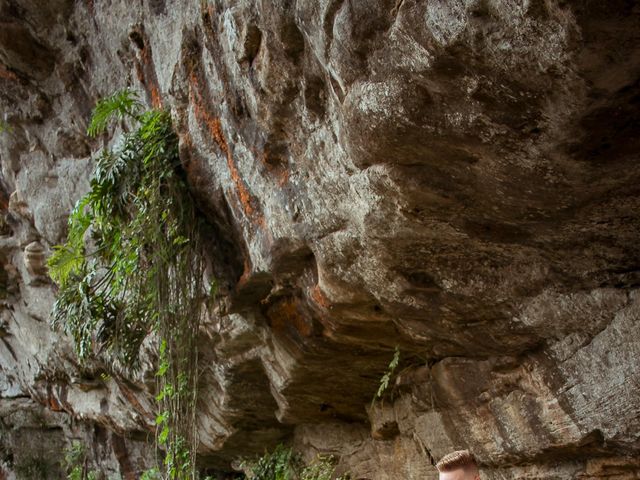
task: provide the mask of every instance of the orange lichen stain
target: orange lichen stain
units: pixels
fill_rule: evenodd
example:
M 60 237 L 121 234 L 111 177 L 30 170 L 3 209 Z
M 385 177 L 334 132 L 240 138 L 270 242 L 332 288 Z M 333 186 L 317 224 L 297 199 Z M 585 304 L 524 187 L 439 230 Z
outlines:
M 152 63 L 151 53 L 150 49 L 147 44 L 148 40 L 147 36 L 143 33 L 143 47 L 141 50 L 141 59 L 143 64 L 146 65 L 151 65 Z
M 154 67 L 149 48 L 145 47 L 142 52 L 142 57 L 145 67 L 145 78 L 149 81 L 144 84 L 148 86 L 148 91 L 151 98 L 151 103 L 154 108 L 162 108 L 162 102 L 158 82 L 155 73 Z
M 298 302 L 294 299 L 285 299 L 272 306 L 268 311 L 267 315 L 274 330 L 284 331 L 288 326 L 292 326 L 299 333 L 303 336 L 308 337 L 313 336 L 313 323 L 311 319 L 306 317 L 299 309 Z
M 203 20 L 208 23 L 212 23 L 212 19 L 215 18 L 214 15 L 215 9 L 214 11 L 214 6 L 207 0 L 203 1 L 205 2 L 201 2 L 201 6 L 200 13 Z M 208 26 L 210 25 L 205 25 Z
M 237 286 L 240 287 L 244 285 L 248 282 L 251 275 L 251 265 L 249 261 L 249 259 L 245 258 L 244 261 L 244 265 L 243 272 L 240 278 L 237 283 Z
M 319 286 L 320 285 L 315 285 L 311 290 L 311 297 L 316 304 L 326 309 L 331 308 L 332 304 L 322 291 Z
M 147 40 L 145 37 L 145 45 L 140 52 L 140 58 L 135 61 L 136 76 L 148 93 L 151 99 L 151 103 L 154 108 L 162 108 L 162 101 L 159 87 L 155 73 L 151 50 L 146 44 Z
M 48 405 L 47 405 L 49 409 L 55 412 L 59 412 L 64 410 L 62 406 L 55 397 L 54 395 L 50 395 L 48 398 Z
M 193 147 L 193 142 L 189 132 L 181 132 L 179 134 L 181 154 L 180 157 L 183 169 L 186 173 L 187 180 L 189 184 L 197 189 L 200 188 L 205 187 L 207 179 L 203 171 L 202 167 L 198 162 L 194 161 L 189 153 Z M 186 151 L 184 154 L 181 152 Z
M 152 101 L 152 106 L 159 109 L 162 108 L 162 102 L 158 87 L 154 85 L 152 87 L 151 85 L 150 93 Z
M 6 69 L 4 66 L 0 65 L 0 78 L 3 78 L 8 80 L 17 81 L 18 79 L 17 75 L 14 73 Z
M 204 106 L 204 101 L 199 89 L 199 83 L 195 73 L 191 73 L 190 78 L 191 87 L 190 92 L 190 99 L 194 107 L 195 116 L 199 120 L 206 126 L 209 133 L 220 149 L 225 154 L 228 167 L 238 195 L 241 204 L 246 215 L 254 220 L 258 225 L 264 226 L 264 218 L 257 211 L 255 207 L 255 201 L 246 187 L 234 162 L 231 151 L 222 131 L 222 127 L 219 118 L 214 118 Z
M 190 148 L 194 147 L 193 146 L 193 140 L 189 132 L 188 131 L 184 131 L 179 134 L 181 142 L 187 147 Z
M 47 394 L 45 400 L 44 405 L 52 411 L 56 412 L 65 411 L 70 411 L 69 406 L 65 407 L 67 392 L 67 386 L 64 384 L 56 384 L 52 385 L 47 385 Z
M 9 200 L 10 197 L 8 192 L 7 192 L 2 188 L 0 188 L 0 212 L 4 212 L 8 210 Z
M 282 187 L 289 181 L 289 171 L 287 170 L 283 170 L 281 174 L 280 172 L 278 183 L 279 186 Z
M 135 63 L 136 75 L 139 81 L 144 85 L 146 85 L 146 82 L 142 66 L 140 62 L 136 61 Z

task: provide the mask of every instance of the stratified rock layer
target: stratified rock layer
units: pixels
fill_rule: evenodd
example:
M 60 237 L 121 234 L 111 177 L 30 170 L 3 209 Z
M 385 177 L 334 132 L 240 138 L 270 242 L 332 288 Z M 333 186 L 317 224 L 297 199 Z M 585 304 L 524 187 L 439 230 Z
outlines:
M 308 0 L 263 2 L 208 0 L 197 2 L 52 1 L 5 0 L 0 3 L 0 105 L 9 130 L 0 135 L 2 226 L 0 248 L 3 304 L 0 331 L 0 406 L 59 411 L 65 418 L 80 418 L 104 432 L 91 440 L 124 475 L 135 476 L 145 463 L 107 438 L 145 438 L 153 428 L 153 370 L 150 365 L 135 378 L 124 378 L 100 364 L 79 368 L 66 339 L 50 330 L 47 320 L 55 292 L 42 263 L 53 245 L 64 240 L 66 219 L 75 201 L 87 190 L 93 153 L 112 139 L 89 140 L 84 133 L 95 100 L 125 86 L 136 89 L 150 106 L 170 108 L 181 140 L 181 154 L 188 180 L 209 223 L 210 255 L 223 295 L 218 309 L 202 330 L 203 373 L 199 417 L 202 459 L 213 468 L 227 471 L 231 460 L 289 440 L 307 456 L 334 452 L 357 479 L 436 478 L 433 462 L 450 449 L 468 447 L 477 455 L 487 479 L 640 479 L 640 162 L 640 8 L 634 1 L 484 0 Z M 397 345 L 403 358 L 391 397 L 370 403 Z M 34 425 L 2 417 L 6 453 L 20 448 L 20 432 Z M 16 465 L 7 453 L 0 462 L 0 478 Z M 61 427 L 54 433 L 67 442 L 72 431 Z M 62 420 L 46 417 L 43 425 L 61 425 Z

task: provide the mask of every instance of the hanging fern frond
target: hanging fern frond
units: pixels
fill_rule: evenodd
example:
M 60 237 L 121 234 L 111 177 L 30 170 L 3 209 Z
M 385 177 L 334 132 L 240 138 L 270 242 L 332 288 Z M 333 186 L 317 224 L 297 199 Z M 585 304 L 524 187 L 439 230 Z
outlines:
M 96 106 L 93 113 L 87 132 L 89 136 L 94 137 L 104 132 L 110 120 L 114 118 L 122 120 L 127 117 L 137 118 L 142 109 L 142 105 L 139 101 L 136 93 L 128 89 L 124 89 L 113 94 L 99 101 Z
M 379 387 L 374 398 L 381 398 L 384 394 L 388 388 L 393 375 L 399 364 L 400 360 L 400 350 L 397 345 L 392 359 L 388 366 L 387 370 L 381 378 L 380 382 Z
M 157 440 L 166 450 L 164 461 L 165 478 L 173 480 L 193 479 L 196 468 L 197 435 L 194 425 L 198 374 L 197 338 L 207 289 L 203 282 L 205 261 L 200 234 L 201 228 L 199 217 L 183 175 L 179 174 L 180 162 L 177 138 L 168 112 L 155 109 L 141 114 L 140 105 L 132 91 L 123 90 L 99 102 L 92 117 L 89 134 L 94 135 L 104 131 L 111 119 L 129 117 L 134 130 L 124 134 L 114 150 L 105 150 L 98 156 L 89 191 L 78 203 L 69 217 L 69 229 L 66 244 L 55 247 L 49 262 L 50 274 L 60 287 L 52 315 L 54 326 L 61 328 L 72 338 L 79 359 L 102 358 L 116 370 L 134 370 L 139 367 L 142 344 L 150 333 L 156 332 L 166 345 L 160 353 L 165 366 L 158 377 L 160 413 L 157 417 L 166 421 L 157 424 Z
M 50 276 L 62 289 L 66 286 L 70 278 L 74 276 L 78 276 L 84 267 L 86 262 L 84 244 L 84 235 L 91 224 L 92 218 L 91 214 L 86 211 L 89 201 L 89 197 L 84 197 L 78 201 L 68 219 L 69 231 L 67 237 L 67 242 L 63 245 L 57 245 L 53 247 L 54 252 L 49 258 L 47 262 L 48 270 Z
M 53 281 L 62 287 L 65 286 L 72 275 L 78 275 L 84 264 L 85 260 L 84 253 L 73 246 L 67 245 L 58 245 L 53 247 L 54 251 L 48 261 L 48 272 Z

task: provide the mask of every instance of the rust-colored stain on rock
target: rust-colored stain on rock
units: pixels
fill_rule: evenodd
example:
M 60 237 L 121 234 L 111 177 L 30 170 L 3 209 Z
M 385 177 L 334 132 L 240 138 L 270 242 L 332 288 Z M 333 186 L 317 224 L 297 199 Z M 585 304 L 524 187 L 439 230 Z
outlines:
M 317 305 L 321 306 L 322 308 L 327 309 L 331 308 L 332 304 L 322 291 L 319 285 L 315 285 L 311 290 L 311 297 Z
M 288 298 L 279 301 L 270 307 L 267 314 L 272 328 L 277 331 L 285 332 L 288 328 L 292 328 L 301 335 L 305 337 L 309 337 L 313 335 L 313 320 L 303 312 L 298 300 L 294 298 Z
M 0 63 L 0 78 L 6 79 L 8 80 L 17 81 L 18 79 L 17 75 L 4 67 Z
M 256 207 L 257 201 L 251 194 L 246 186 L 234 161 L 231 150 L 224 136 L 221 124 L 220 119 L 211 115 L 206 106 L 201 90 L 200 82 L 193 71 L 190 75 L 190 98 L 193 105 L 196 118 L 206 126 L 207 130 L 220 149 L 226 155 L 226 161 L 240 201 L 244 212 L 248 218 L 252 219 L 257 224 L 262 226 L 265 223 L 264 218 L 258 211 Z

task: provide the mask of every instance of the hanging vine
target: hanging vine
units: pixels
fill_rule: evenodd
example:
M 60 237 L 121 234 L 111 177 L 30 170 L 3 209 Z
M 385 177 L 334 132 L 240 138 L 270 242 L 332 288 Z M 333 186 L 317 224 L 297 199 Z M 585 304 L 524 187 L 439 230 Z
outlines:
M 173 130 L 169 113 L 162 110 L 144 111 L 134 92 L 124 90 L 102 100 L 96 106 L 88 130 L 90 137 L 103 133 L 113 119 L 128 121 L 135 129 L 124 134 L 114 150 L 105 149 L 99 155 L 88 193 L 77 203 L 69 218 L 67 242 L 56 247 L 48 262 L 50 276 L 60 286 L 52 315 L 54 327 L 61 328 L 72 337 L 79 359 L 85 360 L 92 355 L 102 355 L 122 369 L 137 369 L 139 365 L 142 342 L 152 331 L 159 335 L 158 396 L 159 412 L 156 419 L 156 441 L 165 451 L 163 472 L 166 479 L 196 479 L 197 434 L 195 426 L 198 368 L 197 334 L 203 314 L 205 287 L 203 283 L 204 265 L 199 218 L 185 181 L 181 175 L 177 136 Z

